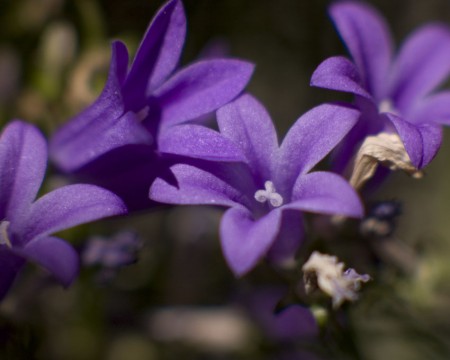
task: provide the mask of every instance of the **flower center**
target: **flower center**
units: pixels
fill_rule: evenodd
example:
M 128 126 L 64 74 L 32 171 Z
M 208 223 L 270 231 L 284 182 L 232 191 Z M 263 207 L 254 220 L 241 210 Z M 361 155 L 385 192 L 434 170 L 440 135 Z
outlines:
M 148 115 L 150 110 L 150 108 L 149 106 L 145 106 L 145 107 L 141 109 L 141 110 L 136 113 L 136 118 L 137 116 L 138 121 L 142 122 Z
M 283 200 L 282 196 L 278 193 L 277 193 L 274 185 L 272 181 L 266 181 L 265 184 L 265 189 L 263 190 L 258 190 L 256 191 L 254 196 L 257 201 L 263 203 L 267 201 L 269 201 L 272 206 L 274 207 L 278 207 L 282 205 L 283 205 Z
M 8 235 L 8 230 L 7 232 L 10 222 L 8 221 L 1 221 L 0 224 L 0 245 L 5 245 L 9 247 L 10 249 L 12 246 L 12 245 Z
M 398 110 L 395 107 L 391 99 L 383 99 L 379 104 L 378 109 L 379 113 L 391 113 L 397 115 L 399 114 Z

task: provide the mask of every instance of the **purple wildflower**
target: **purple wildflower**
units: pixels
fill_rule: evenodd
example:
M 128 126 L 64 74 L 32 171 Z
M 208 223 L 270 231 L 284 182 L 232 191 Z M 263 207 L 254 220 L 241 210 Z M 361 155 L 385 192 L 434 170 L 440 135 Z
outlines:
M 356 110 L 336 105 L 326 104 L 313 109 L 298 119 L 279 146 L 273 123 L 263 106 L 248 94 L 243 96 L 220 109 L 217 114 L 219 127 L 222 136 L 232 142 L 240 151 L 244 162 L 205 162 L 201 168 L 185 164 L 178 164 L 170 167 L 176 179 L 176 184 L 158 178 L 150 189 L 150 197 L 155 200 L 173 204 L 203 204 L 223 206 L 230 208 L 224 215 L 221 222 L 221 237 L 223 251 L 230 267 L 237 275 L 241 275 L 253 268 L 260 259 L 267 255 L 271 260 L 280 261 L 292 256 L 302 241 L 303 229 L 301 211 L 306 211 L 329 214 L 337 213 L 348 216 L 357 217 L 362 216 L 362 208 L 357 195 L 346 181 L 337 175 L 326 172 L 308 172 L 338 143 L 354 124 L 359 114 Z M 174 141 L 171 146 L 185 146 Z M 216 151 L 212 147 L 210 152 L 213 157 Z
M 181 0 L 170 0 L 160 10 L 151 23 L 140 45 L 130 69 L 128 70 L 128 53 L 124 44 L 116 40 L 112 46 L 112 56 L 108 79 L 103 91 L 96 101 L 57 132 L 51 142 L 51 155 L 58 167 L 65 172 L 74 173 L 87 181 L 104 186 L 120 195 L 131 209 L 141 209 L 149 206 L 148 189 L 155 177 L 165 175 L 171 151 L 164 146 L 164 139 L 172 136 L 171 127 L 198 118 L 215 110 L 235 98 L 248 83 L 254 68 L 250 63 L 233 59 L 203 59 L 179 71 L 175 72 L 181 53 L 186 31 L 186 20 Z M 202 137 L 209 130 L 199 127 L 196 134 L 191 133 L 194 138 Z
M 135 262 L 137 258 L 137 252 L 142 246 L 142 244 L 136 233 L 129 231 L 122 231 L 109 239 L 101 237 L 95 236 L 88 241 L 82 255 L 82 261 L 84 265 L 90 266 L 99 265 L 106 268 L 115 269 L 129 265 Z
M 355 95 L 355 101 L 362 113 L 360 120 L 343 142 L 337 154 L 336 165 L 339 170 L 343 169 L 355 151 L 357 145 L 368 135 L 384 132 L 397 132 L 413 165 L 419 169 L 427 165 L 435 156 L 440 146 L 442 138 L 441 124 L 450 124 L 450 92 L 432 92 L 448 77 L 450 70 L 450 30 L 446 26 L 439 24 L 428 24 L 418 29 L 407 38 L 395 58 L 392 53 L 392 42 L 388 27 L 379 13 L 369 5 L 350 1 L 343 1 L 332 5 L 330 9 L 330 15 L 353 61 L 341 56 L 332 57 L 321 63 L 312 76 L 311 83 L 314 86 L 351 93 Z
M 290 342 L 305 339 L 311 340 L 318 335 L 318 325 L 311 311 L 307 308 L 295 303 L 285 304 L 280 308 L 280 301 L 286 293 L 285 289 L 276 287 L 265 287 L 257 290 L 245 298 L 245 304 L 248 308 L 250 314 L 269 338 L 279 342 Z
M 109 216 L 126 213 L 126 208 L 118 197 L 108 191 L 92 185 L 70 185 L 55 190 L 34 201 L 45 174 L 47 158 L 47 146 L 44 138 L 34 126 L 15 120 L 5 128 L 0 138 L 0 264 L 1 271 L 0 282 L 0 300 L 5 295 L 18 272 L 27 260 L 37 263 L 49 271 L 66 287 L 72 282 L 78 271 L 78 257 L 76 251 L 67 243 L 51 234 L 77 225 Z

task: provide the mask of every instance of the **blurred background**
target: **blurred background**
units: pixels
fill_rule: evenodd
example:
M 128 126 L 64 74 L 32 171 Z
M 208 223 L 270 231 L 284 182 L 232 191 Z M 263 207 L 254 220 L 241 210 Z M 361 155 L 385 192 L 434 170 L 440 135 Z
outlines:
M 286 274 L 263 264 L 242 279 L 235 279 L 223 260 L 217 232 L 222 210 L 197 207 L 168 208 L 88 225 L 61 234 L 85 255 L 92 240 L 113 245 L 111 251 L 125 251 L 130 257 L 114 264 L 85 260 L 87 265 L 70 289 L 61 289 L 41 269 L 29 264 L 5 300 L 0 305 L 0 359 L 130 360 L 167 359 L 444 359 L 450 358 L 450 131 L 446 129 L 443 147 L 420 181 L 401 173 L 393 174 L 378 190 L 367 197 L 367 203 L 396 200 L 400 205 L 402 213 L 389 223 L 393 232 L 381 239 L 366 239 L 355 234 L 358 224 L 341 231 L 342 237 L 331 246 L 347 265 L 370 274 L 374 279 L 363 291 L 360 301 L 345 306 L 340 312 L 330 313 L 326 306 L 307 303 L 311 311 L 296 304 L 284 310 L 285 305 L 299 301 L 290 275 L 299 273 L 301 264 Z M 121 38 L 133 54 L 152 16 L 164 2 L 152 0 L 1 0 L 0 5 L 0 125 L 17 117 L 34 123 L 47 135 L 94 100 L 104 85 L 110 55 L 109 43 L 112 39 Z M 257 65 L 248 90 L 263 102 L 271 114 L 281 137 L 295 120 L 310 108 L 326 101 L 351 100 L 347 95 L 309 87 L 309 79 L 316 66 L 328 56 L 347 54 L 326 13 L 329 1 L 321 0 L 184 0 L 189 27 L 181 65 L 211 52 L 249 60 Z M 450 2 L 446 0 L 410 1 L 371 0 L 371 4 L 386 17 L 397 45 L 417 26 L 432 21 L 440 21 L 450 25 Z M 50 167 L 46 184 L 48 190 L 66 181 Z M 320 228 L 320 220 L 311 219 L 310 230 Z

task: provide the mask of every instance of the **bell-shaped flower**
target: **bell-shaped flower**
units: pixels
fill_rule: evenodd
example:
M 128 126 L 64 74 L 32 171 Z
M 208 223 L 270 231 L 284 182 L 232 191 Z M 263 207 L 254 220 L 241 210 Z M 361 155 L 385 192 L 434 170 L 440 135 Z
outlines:
M 47 159 L 47 145 L 43 136 L 35 127 L 20 121 L 13 121 L 5 128 L 0 138 L 0 267 L 1 271 L 0 282 L 0 299 L 4 297 L 18 272 L 27 260 L 37 263 L 46 269 L 66 287 L 72 282 L 78 271 L 78 256 L 76 251 L 67 243 L 51 234 L 77 225 L 106 217 L 126 213 L 126 207 L 117 196 L 108 191 L 93 185 L 78 184 L 61 187 L 34 201 L 45 175 Z
M 348 183 L 338 175 L 327 172 L 309 172 L 348 132 L 357 120 L 360 112 L 347 107 L 326 104 L 312 109 L 297 120 L 279 146 L 275 129 L 269 115 L 261 104 L 250 95 L 244 95 L 219 110 L 217 116 L 221 135 L 233 143 L 241 151 L 242 162 L 196 162 L 192 165 L 186 164 L 175 164 L 171 168 L 176 180 L 169 182 L 158 178 L 150 188 L 150 197 L 158 201 L 173 204 L 199 204 L 216 205 L 230 208 L 223 216 L 220 229 L 223 252 L 228 263 L 235 274 L 241 275 L 249 271 L 264 257 L 279 262 L 293 256 L 303 239 L 303 224 L 301 215 L 303 211 L 327 214 L 340 214 L 353 217 L 361 217 L 363 210 L 357 195 Z M 186 148 L 185 144 L 173 139 L 170 145 L 174 148 Z M 217 154 L 217 148 L 210 147 L 211 161 Z M 183 125 L 185 129 L 197 125 Z
M 171 152 L 162 145 L 162 138 L 170 136 L 172 126 L 196 119 L 217 109 L 235 98 L 244 88 L 250 79 L 254 66 L 250 63 L 234 59 L 204 59 L 176 71 L 185 38 L 186 22 L 184 10 L 180 0 L 169 0 L 159 11 L 151 23 L 138 49 L 130 69 L 128 69 L 128 50 L 122 42 L 116 40 L 112 46 L 112 56 L 108 78 L 103 91 L 95 102 L 57 131 L 50 144 L 51 158 L 63 172 L 74 174 L 85 181 L 101 185 L 120 195 L 131 209 L 139 209 L 149 206 L 148 189 L 154 178 L 164 174 L 167 164 L 165 155 Z
M 313 74 L 311 80 L 313 86 L 351 93 L 355 95 L 355 101 L 361 111 L 361 117 L 354 129 L 350 132 L 341 145 L 336 155 L 336 168 L 342 170 L 356 151 L 356 147 L 369 135 L 374 135 L 382 132 L 397 133 L 404 145 L 408 158 L 416 169 L 426 166 L 435 156 L 440 146 L 442 135 L 441 124 L 450 124 L 450 91 L 435 92 L 436 88 L 447 79 L 450 72 L 450 30 L 447 26 L 436 23 L 424 25 L 412 33 L 404 42 L 394 57 L 390 32 L 384 20 L 378 12 L 369 5 L 354 1 L 340 1 L 330 6 L 330 15 L 338 32 L 351 56 L 352 60 L 339 56 L 329 58 L 320 64 Z

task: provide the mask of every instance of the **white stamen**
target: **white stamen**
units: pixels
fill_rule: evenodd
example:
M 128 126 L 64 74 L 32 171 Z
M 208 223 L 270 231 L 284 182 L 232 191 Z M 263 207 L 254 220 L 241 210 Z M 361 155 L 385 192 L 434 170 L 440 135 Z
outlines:
M 267 201 L 269 201 L 272 206 L 274 207 L 278 207 L 282 205 L 283 204 L 283 200 L 282 196 L 278 193 L 277 193 L 274 185 L 272 181 L 266 181 L 265 184 L 265 190 L 260 190 L 256 191 L 254 196 L 257 201 L 263 203 Z
M 0 245 L 5 245 L 9 247 L 10 249 L 12 246 L 11 241 L 10 241 L 7 230 L 9 226 L 10 222 L 8 221 L 1 221 L 0 224 Z

